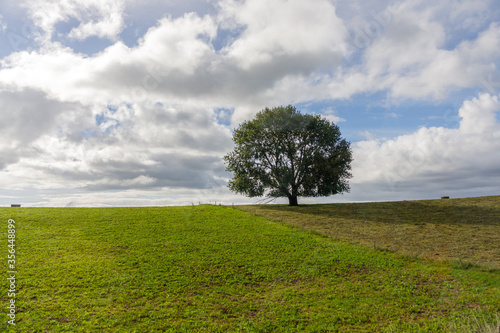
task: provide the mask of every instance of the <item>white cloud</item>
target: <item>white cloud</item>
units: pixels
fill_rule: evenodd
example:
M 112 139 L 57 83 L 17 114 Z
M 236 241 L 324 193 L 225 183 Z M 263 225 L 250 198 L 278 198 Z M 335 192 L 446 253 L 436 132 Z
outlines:
M 495 13 L 496 9 L 492 9 L 492 2 L 495 0 L 484 0 L 482 1 L 467 1 L 455 2 L 451 9 L 447 9 L 446 12 L 449 16 L 450 21 L 455 27 L 455 31 L 477 31 L 483 24 L 487 23 L 490 18 L 495 16 L 498 12 Z
M 478 87 L 487 74 L 496 71 L 500 57 L 500 26 L 497 21 L 491 23 L 475 37 L 468 39 L 462 39 L 459 43 L 448 45 L 450 27 L 440 20 L 443 13 L 449 9 L 450 3 L 439 3 L 431 4 L 420 1 L 406 1 L 397 5 L 395 10 L 391 4 L 385 8 L 370 9 L 370 15 L 363 11 L 344 22 L 351 32 L 350 38 L 346 39 L 345 63 L 342 67 L 331 66 L 329 70 L 305 73 L 301 75 L 289 75 L 276 82 L 272 92 L 276 95 L 287 95 L 296 100 L 319 99 L 339 99 L 350 98 L 357 94 L 386 91 L 394 104 L 408 99 L 423 100 L 445 100 L 453 90 Z M 357 55 L 358 61 L 353 60 Z
M 8 165 L 9 176 L 17 181 L 18 188 L 31 188 L 41 190 L 62 190 L 71 187 L 78 190 L 97 191 L 139 189 L 203 188 L 209 183 L 213 187 L 226 186 L 222 180 L 226 176 L 221 158 L 231 147 L 230 130 L 216 123 L 211 110 L 181 107 L 165 106 L 159 103 L 154 106 L 135 104 L 91 110 L 84 122 L 76 116 L 86 109 L 75 109 L 71 118 L 70 104 L 52 101 L 43 103 L 45 97 L 37 92 L 34 96 L 40 96 L 39 101 L 29 98 L 29 107 L 17 105 L 25 113 L 16 113 L 17 117 L 32 118 L 32 123 L 24 122 L 22 126 L 14 121 L 2 122 L 11 126 L 4 129 L 2 142 L 16 142 L 23 139 L 16 147 L 5 147 L 6 152 L 15 152 L 16 155 L 3 153 L 2 168 Z M 67 113 L 61 118 L 63 109 Z M 40 113 L 49 109 L 50 113 Z
M 495 69 L 495 62 L 500 58 L 500 26 L 496 23 L 492 23 L 487 30 L 480 33 L 476 39 L 463 41 L 451 49 L 446 49 L 446 28 L 435 17 L 439 8 L 427 7 L 422 11 L 420 2 L 416 2 L 413 6 L 408 2 L 400 7 L 397 15 L 392 15 L 389 23 L 382 33 L 377 34 L 363 50 L 362 64 L 352 66 L 323 79 L 324 84 L 328 84 L 329 90 L 324 92 L 334 98 L 349 97 L 357 93 L 387 90 L 393 99 L 429 99 L 442 100 L 454 89 L 477 87 L 485 74 Z
M 393 95 L 397 97 L 424 97 L 429 96 L 438 99 L 443 99 L 452 89 L 478 86 L 482 77 L 487 73 L 495 69 L 495 61 L 500 55 L 500 26 L 497 24 L 492 24 L 489 29 L 479 35 L 477 39 L 471 42 L 465 41 L 459 44 L 455 49 L 450 51 L 437 48 L 433 50 L 429 50 L 429 54 L 426 61 L 420 60 L 421 68 L 417 71 L 408 75 L 400 75 L 405 72 L 400 68 L 395 73 L 391 75 L 395 79 L 395 83 L 392 89 Z M 410 55 L 409 54 L 400 54 L 402 57 Z
M 217 27 L 213 21 L 209 16 L 201 17 L 194 13 L 190 13 L 174 20 L 166 18 L 159 21 L 157 27 L 150 29 L 140 42 L 140 46 L 130 55 L 135 58 L 134 61 L 151 62 L 162 66 L 159 68 L 165 72 L 155 73 L 158 75 L 167 76 L 171 70 L 176 70 L 192 75 L 197 67 L 213 54 L 213 50 L 210 44 L 210 40 L 216 36 L 217 31 Z
M 46 1 L 26 0 L 25 5 L 28 9 L 28 12 L 36 26 L 43 30 L 43 35 L 39 36 L 42 42 L 47 42 L 51 40 L 56 30 L 56 25 L 61 22 L 67 22 L 72 18 L 79 21 L 79 26 L 71 29 L 67 36 L 74 39 L 82 40 L 91 36 L 95 36 L 115 40 L 124 27 L 123 15 L 124 7 L 124 0 L 74 0 L 64 1 L 52 0 Z
M 52 47 L 42 50 L 29 52 L 25 51 L 12 54 L 1 61 L 2 68 L 0 82 L 6 88 L 15 90 L 24 89 L 33 89 L 43 91 L 52 97 L 61 100 L 77 100 L 81 101 L 88 100 L 82 93 L 81 87 L 77 85 L 90 75 L 90 61 L 82 56 L 74 53 L 70 49 L 55 45 L 50 46 Z M 75 96 L 80 96 L 80 98 L 75 98 Z
M 460 127 L 456 129 L 437 127 L 423 127 L 411 134 L 400 136 L 394 139 L 381 141 L 373 140 L 357 142 L 353 147 L 354 154 L 352 186 L 382 192 L 392 192 L 394 197 L 411 193 L 436 191 L 438 197 L 442 191 L 456 191 L 456 187 L 464 193 L 468 190 L 472 193 L 480 188 L 489 188 L 491 192 L 498 187 L 498 178 L 500 174 L 500 126 L 496 117 L 496 112 L 500 111 L 500 103 L 496 95 L 482 94 L 475 98 L 464 102 L 459 112 L 461 118 Z
M 78 103 L 63 103 L 52 100 L 40 92 L 32 90 L 24 90 L 11 92 L 5 91 L 0 92 L 0 109 L 5 111 L 0 113 L 0 152 L 0 168 L 4 168 L 9 165 L 18 161 L 23 157 L 30 156 L 35 159 L 43 155 L 42 152 L 34 147 L 33 143 L 46 135 L 53 135 L 61 131 L 67 130 L 72 126 L 80 127 L 86 124 L 86 110 Z M 71 125 L 65 122 L 71 118 L 75 122 Z
M 275 0 L 263 2 L 256 0 L 248 0 L 244 2 L 237 2 L 232 0 L 220 1 L 222 11 L 221 16 L 224 22 L 231 22 L 233 27 L 245 27 L 243 31 L 237 40 L 232 43 L 225 51 L 229 57 L 235 60 L 241 68 L 248 70 L 257 65 L 274 63 L 278 59 L 289 56 L 306 55 L 336 59 L 342 49 L 346 32 L 341 20 L 336 16 L 335 9 L 331 2 L 324 0 L 312 0 L 307 2 L 299 0 Z
M 323 58 L 324 64 L 339 61 L 340 53 L 335 50 L 337 40 L 342 41 L 335 31 L 319 33 L 314 42 L 309 42 L 303 35 L 303 43 L 308 47 L 302 50 L 289 41 L 294 38 L 295 32 L 291 31 L 283 38 L 288 41 L 276 49 L 265 49 L 273 45 L 266 40 L 257 45 L 242 43 L 231 44 L 225 51 L 216 52 L 210 42 L 217 36 L 217 23 L 210 17 L 191 13 L 175 19 L 163 18 L 145 34 L 136 47 L 131 48 L 120 42 L 91 57 L 87 57 L 61 45 L 53 43 L 38 51 L 16 53 L 4 59 L 1 82 L 12 88 L 28 87 L 44 91 L 59 100 L 97 103 L 101 104 L 140 101 L 145 99 L 168 98 L 170 102 L 183 104 L 187 100 L 196 100 L 200 105 L 235 108 L 233 123 L 256 113 L 264 106 L 294 102 L 292 91 L 276 95 L 276 89 L 282 80 L 316 71 L 317 60 Z M 274 59 L 272 63 L 250 71 L 240 68 L 232 51 L 244 45 L 260 53 L 264 48 Z M 340 29 L 339 20 L 334 15 L 334 9 L 319 1 L 317 6 L 326 6 L 331 9 L 325 12 L 335 25 L 322 28 Z M 290 16 L 296 15 L 301 7 L 293 3 Z M 314 20 L 311 26 L 303 29 L 321 29 Z M 278 29 L 274 33 L 276 39 L 282 30 Z
M 321 111 L 321 114 L 323 118 L 327 119 L 327 120 L 336 124 L 341 122 L 345 122 L 346 121 L 345 119 L 338 116 L 337 115 L 337 111 L 330 107 Z
M 186 14 L 185 16 L 174 20 L 162 19 L 156 27 L 151 28 L 136 48 L 130 48 L 119 41 L 93 57 L 87 57 L 59 44 L 52 44 L 38 51 L 14 53 L 2 61 L 2 75 L 0 82 L 12 88 L 29 87 L 44 91 L 50 95 L 61 100 L 66 100 L 106 104 L 114 100 L 130 102 L 156 96 L 170 96 L 173 100 L 184 101 L 184 94 L 190 93 L 196 95 L 196 90 L 192 87 L 197 85 L 202 89 L 212 89 L 213 82 L 209 77 L 200 87 L 198 74 L 206 76 L 209 74 L 194 73 L 203 65 L 209 67 L 213 58 L 213 49 L 204 37 L 212 38 L 216 32 L 216 27 L 209 17 L 201 18 L 194 14 Z
M 58 44 L 51 44 L 38 51 L 13 54 L 3 64 L 2 81 L 13 85 L 41 89 L 64 100 L 97 100 L 150 98 L 154 96 L 167 96 L 172 102 L 181 103 L 187 99 L 194 99 L 213 106 L 235 108 L 234 121 L 250 117 L 264 106 L 294 103 L 317 99 L 349 98 L 356 94 L 388 91 L 394 101 L 410 98 L 443 100 L 453 89 L 476 87 L 496 67 L 495 63 L 500 55 L 500 25 L 493 23 L 475 39 L 463 41 L 451 49 L 446 48 L 447 30 L 437 18 L 443 9 L 442 5 L 424 6 L 418 1 L 408 1 L 392 9 L 394 5 L 374 9 L 370 7 L 370 12 L 354 16 L 353 21 L 378 24 L 377 32 L 364 49 L 356 50 L 362 54 L 361 64 L 350 63 L 348 58 L 341 68 L 342 57 L 348 56 L 348 44 L 355 43 L 347 33 L 347 27 L 353 24 L 338 17 L 334 6 L 326 0 L 316 0 L 311 2 L 274 0 L 265 4 L 252 0 L 241 2 L 228 0 L 220 2 L 218 17 L 202 16 L 192 13 L 174 19 L 166 17 L 162 19 L 143 36 L 136 47 L 131 48 L 119 42 L 93 57 L 86 57 Z M 120 2 L 89 2 L 84 5 L 75 1 L 61 3 L 49 2 L 29 3 L 34 7 L 41 5 L 39 25 L 52 32 L 56 23 L 83 10 L 99 13 L 120 13 L 124 4 Z M 211 43 L 223 27 L 241 30 L 234 40 L 221 51 L 215 51 Z
M 7 25 L 4 21 L 3 17 L 0 13 L 0 32 L 4 33 L 7 29 Z
M 369 131 L 365 130 L 366 131 L 359 131 L 359 135 L 365 138 L 369 141 L 372 141 L 376 139 L 376 135 L 375 135 Z

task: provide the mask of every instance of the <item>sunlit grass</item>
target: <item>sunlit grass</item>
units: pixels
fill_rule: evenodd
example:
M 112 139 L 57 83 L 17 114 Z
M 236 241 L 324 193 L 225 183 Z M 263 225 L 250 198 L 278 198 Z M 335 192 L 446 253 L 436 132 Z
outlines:
M 450 324 L 463 322 L 471 313 L 493 325 L 494 315 L 500 311 L 500 274 L 476 268 L 431 263 L 389 252 L 339 241 L 227 207 L 196 206 L 166 208 L 52 209 L 42 208 L 0 209 L 0 221 L 4 221 L 1 234 L 7 240 L 7 219 L 16 219 L 18 299 L 16 318 L 16 332 L 49 332 L 72 331 L 97 332 L 449 332 Z M 4 305 L 9 300 L 3 291 L 0 300 Z M 6 255 L 1 267 L 6 272 Z M 5 279 L 0 287 L 7 290 Z M 7 324 L 2 323 L 2 330 L 8 330 Z

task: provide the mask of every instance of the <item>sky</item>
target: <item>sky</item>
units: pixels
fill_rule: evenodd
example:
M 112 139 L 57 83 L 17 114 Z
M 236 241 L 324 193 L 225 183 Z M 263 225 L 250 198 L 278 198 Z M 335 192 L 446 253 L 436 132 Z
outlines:
M 496 0 L 392 0 L 329 0 L 22 0 L 0 2 L 0 207 L 13 205 L 53 207 L 190 205 L 199 203 L 250 204 L 261 200 L 231 193 L 226 186 L 230 177 L 221 158 L 233 149 L 232 133 L 243 121 L 252 119 L 263 108 L 292 104 L 303 113 L 320 115 L 337 124 L 353 150 L 351 192 L 322 198 L 299 198 L 299 203 L 381 201 L 500 195 L 500 3 Z

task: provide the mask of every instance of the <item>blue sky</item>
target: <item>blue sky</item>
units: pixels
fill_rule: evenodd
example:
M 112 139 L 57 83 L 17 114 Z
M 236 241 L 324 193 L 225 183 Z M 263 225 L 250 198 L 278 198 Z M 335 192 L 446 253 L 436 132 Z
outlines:
M 202 0 L 180 1 L 90 0 L 48 1 L 25 0 L 0 3 L 0 205 L 20 203 L 26 206 L 127 206 L 192 204 L 197 202 L 250 203 L 257 201 L 228 192 L 228 174 L 220 158 L 232 149 L 231 131 L 265 107 L 293 104 L 304 113 L 319 114 L 339 125 L 344 137 L 352 143 L 354 158 L 350 194 L 319 199 L 304 198 L 301 202 L 369 201 L 497 195 L 500 182 L 500 100 L 500 3 L 493 0 L 454 0 L 443 2 L 416 0 L 387 1 L 279 0 Z

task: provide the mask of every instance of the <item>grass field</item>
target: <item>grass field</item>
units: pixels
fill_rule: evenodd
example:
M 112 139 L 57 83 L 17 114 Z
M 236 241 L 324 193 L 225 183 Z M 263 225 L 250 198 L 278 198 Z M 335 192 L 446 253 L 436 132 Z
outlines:
M 216 206 L 192 206 L 164 208 L 0 208 L 1 233 L 5 249 L 1 267 L 7 276 L 8 219 L 15 219 L 16 269 L 16 332 L 456 332 L 491 329 L 497 323 L 500 310 L 500 274 L 498 270 L 426 261 L 394 253 L 335 239 L 236 209 Z M 7 311 L 9 285 L 6 279 L 2 279 L 0 298 L 4 311 L 0 331 L 9 331 Z M 275 211 L 297 214 L 282 206 Z M 297 208 L 313 211 L 313 206 Z
M 389 250 L 411 256 L 433 260 L 453 261 L 458 264 L 469 265 L 476 265 L 500 270 L 500 196 L 439 200 L 428 200 L 393 202 L 351 203 L 292 207 L 279 205 L 239 206 L 240 209 L 323 234 L 336 239 L 372 247 Z

